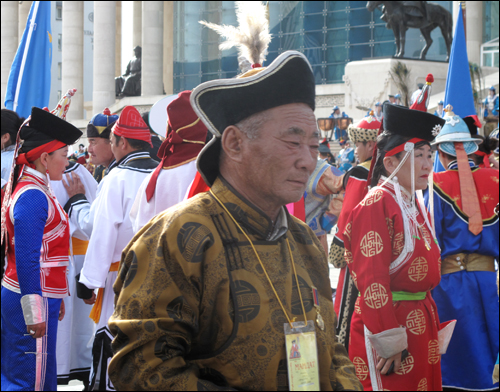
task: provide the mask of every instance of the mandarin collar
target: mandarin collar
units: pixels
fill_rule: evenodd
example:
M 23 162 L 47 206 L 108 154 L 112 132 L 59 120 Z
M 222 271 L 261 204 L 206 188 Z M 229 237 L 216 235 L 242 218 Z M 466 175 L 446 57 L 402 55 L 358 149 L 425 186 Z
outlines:
M 219 174 L 211 189 L 211 190 L 224 205 L 239 224 L 247 230 L 247 233 L 257 236 L 259 240 L 270 241 L 276 240 L 287 232 L 288 228 L 288 211 L 282 206 L 277 219 L 276 224 L 260 209 L 242 196 Z
M 404 188 L 403 186 L 399 184 L 401 190 L 401 194 L 403 198 L 406 202 L 410 202 L 411 200 L 411 193 Z M 395 195 L 395 186 L 396 182 L 392 179 L 391 179 L 382 187 L 385 188 Z M 378 186 L 381 186 L 383 182 L 388 178 L 382 175 L 379 181 Z

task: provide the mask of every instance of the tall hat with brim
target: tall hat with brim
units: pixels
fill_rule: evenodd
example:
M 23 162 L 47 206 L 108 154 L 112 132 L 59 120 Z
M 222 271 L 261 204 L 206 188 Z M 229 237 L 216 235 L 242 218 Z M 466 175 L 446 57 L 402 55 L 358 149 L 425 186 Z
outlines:
M 11 195 L 14 178 L 14 165 L 26 165 L 31 167 L 35 167 L 34 162 L 45 152 L 50 153 L 66 146 L 74 144 L 81 136 L 82 132 L 77 128 L 65 120 L 66 114 L 70 106 L 71 98 L 75 93 L 77 89 L 70 89 L 62 98 L 54 110 L 50 113 L 47 108 L 41 109 L 33 106 L 31 114 L 23 123 L 17 135 L 16 144 L 10 177 L 5 189 L 4 198 L 1 209 L 1 243 L 4 244 L 6 233 L 5 225 L 6 213 L 11 201 Z M 22 147 L 23 153 L 18 155 L 18 154 L 22 138 L 23 142 Z M 48 183 L 50 191 L 50 177 Z M 8 245 L 6 242 L 6 249 Z
M 254 114 L 273 108 L 292 103 L 303 103 L 315 110 L 315 82 L 311 67 L 305 56 L 301 53 L 294 51 L 287 51 L 278 56 L 269 66 L 253 69 L 244 74 L 240 78 L 214 80 L 201 84 L 194 89 L 190 98 L 191 105 L 198 116 L 205 124 L 214 137 L 203 149 L 198 157 L 197 164 L 198 170 L 207 184 L 212 185 L 219 173 L 219 161 L 222 134 L 227 127 L 236 124 Z
M 109 108 L 105 108 L 102 113 L 99 113 L 93 116 L 87 126 L 87 138 L 103 138 L 108 139 L 110 134 L 112 125 L 118 120 L 119 116 L 117 115 L 112 115 Z
M 204 146 L 207 133 L 207 128 L 194 112 L 190 102 L 191 91 L 184 91 L 179 93 L 178 97 L 169 104 L 166 109 L 168 113 L 167 137 L 160 147 L 157 155 L 162 159 L 160 163 L 153 173 L 146 189 L 146 195 L 148 203 L 154 194 L 159 173 L 163 169 L 168 169 L 180 166 L 192 161 L 196 158 Z
M 478 145 L 483 141 L 479 138 L 474 138 L 471 134 L 477 133 L 477 128 L 471 132 L 471 127 L 474 126 L 472 117 L 471 119 L 466 121 L 453 113 L 451 104 L 447 106 L 445 110 L 446 113 L 444 118 L 445 124 L 440 131 L 436 133 L 436 137 L 432 144 L 437 145 L 440 150 L 451 156 L 457 156 L 454 143 L 461 142 L 467 155 L 470 155 L 478 150 Z
M 353 124 L 349 125 L 348 130 L 349 139 L 354 143 L 372 141 L 376 141 L 377 136 L 379 129 L 382 123 L 376 119 L 372 110 L 368 116 L 363 118 L 358 124 L 354 125 Z
M 149 128 L 142 118 L 141 115 L 135 107 L 131 106 L 125 106 L 118 119 L 112 127 L 112 132 L 117 136 L 124 137 L 128 139 L 133 139 L 148 142 L 152 148 L 151 136 Z

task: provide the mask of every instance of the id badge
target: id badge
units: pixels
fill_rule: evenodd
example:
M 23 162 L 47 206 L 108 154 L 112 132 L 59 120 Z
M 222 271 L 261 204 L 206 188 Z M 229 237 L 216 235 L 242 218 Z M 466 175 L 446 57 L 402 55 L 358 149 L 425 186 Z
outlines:
M 287 365 L 289 384 L 289 391 L 320 391 L 318 359 L 317 345 L 315 329 L 313 320 L 309 320 L 306 325 L 304 322 L 296 322 L 291 324 L 285 323 L 284 328 L 286 345 Z

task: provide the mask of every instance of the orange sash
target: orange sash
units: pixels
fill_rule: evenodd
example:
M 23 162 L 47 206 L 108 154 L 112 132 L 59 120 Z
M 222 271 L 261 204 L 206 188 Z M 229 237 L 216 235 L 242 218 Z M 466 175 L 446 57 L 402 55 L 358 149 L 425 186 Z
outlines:
M 96 300 L 90 313 L 89 316 L 96 324 L 98 324 L 100 319 L 102 309 L 102 305 L 104 293 L 104 288 L 99 288 Z M 115 262 L 111 264 L 109 271 L 110 272 L 118 271 L 119 265 L 120 262 Z
M 73 255 L 85 255 L 87 251 L 89 241 L 80 240 L 80 239 L 73 237 L 72 238 L 72 243 Z

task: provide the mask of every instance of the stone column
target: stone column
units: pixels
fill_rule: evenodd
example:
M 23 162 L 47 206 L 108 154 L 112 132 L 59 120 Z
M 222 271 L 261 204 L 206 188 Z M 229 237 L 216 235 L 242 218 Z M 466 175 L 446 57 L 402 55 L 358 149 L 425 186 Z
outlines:
M 83 63 L 84 59 L 83 48 L 83 30 L 84 32 L 83 21 L 84 16 L 83 7 L 83 1 L 63 1 L 62 12 L 62 61 L 61 94 L 64 95 L 70 88 L 77 88 L 77 93 L 72 97 L 70 109 L 67 114 L 68 121 L 78 119 L 82 119 L 84 116 L 83 77 Z
M 142 60 L 141 93 L 142 96 L 160 95 L 163 94 L 163 5 L 163 1 L 144 1 L 142 4 Z
M 116 27 L 115 46 L 115 76 L 118 76 L 122 74 L 124 70 L 121 70 L 121 63 L 122 47 L 121 43 L 122 39 L 122 1 L 116 1 L 116 24 L 115 29 Z
M 483 29 L 483 1 L 466 1 L 466 36 L 468 57 L 468 61 L 480 65 L 480 47 L 483 43 L 482 39 Z
M 173 94 L 173 66 L 174 26 L 174 1 L 164 1 L 164 29 L 163 38 L 164 42 L 163 65 L 163 77 L 164 89 L 167 95 Z
M 142 48 L 142 1 L 133 1 L 133 36 L 132 47 L 141 46 Z
M 115 41 L 116 1 L 94 1 L 94 42 L 93 65 L 93 107 L 92 111 L 94 114 L 102 111 L 106 107 L 108 107 L 115 102 Z
M 26 26 L 27 22 L 27 18 L 28 18 L 31 7 L 32 1 L 23 1 L 19 3 L 18 30 L 18 41 L 20 42 Z
M 1 108 L 5 107 L 4 105 L 7 83 L 11 66 L 18 47 L 18 1 L 1 1 L 1 98 Z

